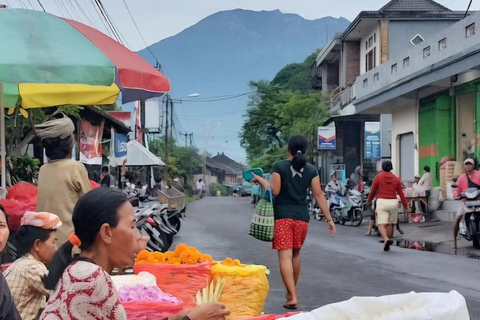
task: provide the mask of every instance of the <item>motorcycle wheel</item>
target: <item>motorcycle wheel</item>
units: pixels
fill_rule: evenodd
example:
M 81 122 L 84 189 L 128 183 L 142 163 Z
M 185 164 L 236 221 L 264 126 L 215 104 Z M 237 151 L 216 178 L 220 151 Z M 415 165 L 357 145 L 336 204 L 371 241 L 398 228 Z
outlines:
M 333 216 L 332 214 L 332 219 L 335 224 L 339 224 L 340 222 L 339 216 L 340 218 L 341 216 L 341 212 L 338 211 L 338 209 L 334 209 Z
M 471 239 L 475 248 L 478 249 L 480 249 L 480 242 L 479 235 L 475 229 L 476 229 L 474 225 L 474 224 L 478 223 L 475 221 L 470 221 L 470 223 L 468 225 L 469 232 L 469 236 Z
M 351 216 L 351 224 L 356 227 L 360 226 L 363 220 L 363 214 L 361 210 L 362 209 L 356 208 L 352 211 Z
M 163 244 L 162 248 L 161 246 L 162 252 L 167 252 L 170 248 L 172 244 L 173 240 L 173 235 L 169 235 L 163 232 L 160 232 L 160 237 L 163 243 Z
M 172 226 L 177 232 L 177 234 L 180 230 L 181 226 L 181 221 L 179 217 L 177 216 L 172 218 L 171 217 L 170 221 L 169 221 Z

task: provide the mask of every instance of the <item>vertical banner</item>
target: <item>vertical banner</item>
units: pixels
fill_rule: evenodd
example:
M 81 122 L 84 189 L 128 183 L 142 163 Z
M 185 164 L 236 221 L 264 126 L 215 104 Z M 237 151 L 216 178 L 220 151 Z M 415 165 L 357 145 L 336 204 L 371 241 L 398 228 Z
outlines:
M 135 124 L 136 140 L 141 144 L 143 144 L 143 136 L 141 124 L 141 105 L 140 101 L 137 101 L 137 105 L 135 111 Z
M 115 167 L 122 166 L 124 161 L 127 157 L 127 150 L 128 138 L 126 134 L 118 133 L 112 127 L 111 132 L 110 157 L 110 166 Z
M 380 133 L 381 127 L 380 122 L 365 122 L 365 159 L 380 159 L 381 157 Z
M 99 126 L 93 125 L 86 120 L 81 120 L 80 137 L 80 160 L 82 163 L 96 165 L 102 165 L 102 143 L 103 128 L 104 124 L 103 123 Z
M 319 150 L 336 150 L 336 128 L 334 124 L 333 125 L 325 127 L 318 127 L 318 146 L 317 146 Z

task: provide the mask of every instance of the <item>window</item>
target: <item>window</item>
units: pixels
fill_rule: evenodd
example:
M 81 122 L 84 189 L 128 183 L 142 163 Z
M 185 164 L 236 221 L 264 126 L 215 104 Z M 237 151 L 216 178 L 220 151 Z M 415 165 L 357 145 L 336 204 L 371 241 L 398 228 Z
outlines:
M 411 44 L 415 46 L 419 44 L 424 41 L 424 38 L 419 34 L 418 34 L 410 40 Z
M 443 39 L 439 41 L 438 46 L 438 50 L 441 51 L 447 48 L 447 38 L 443 38 Z
M 397 73 L 397 65 L 396 63 L 392 65 L 391 68 L 391 74 L 393 74 Z
M 376 33 L 374 33 L 374 43 L 376 43 Z
M 473 36 L 475 33 L 475 23 L 474 23 L 470 24 L 470 25 L 466 27 L 466 30 L 465 37 L 468 38 L 471 36 Z
M 365 70 L 366 72 L 376 67 L 376 52 L 375 47 L 374 49 L 368 52 L 366 56 L 365 65 Z
M 366 41 L 365 46 L 365 50 L 368 50 L 368 41 Z
M 369 41 L 369 46 L 370 48 L 373 44 L 373 37 L 370 37 L 368 43 Z
M 379 80 L 379 73 L 378 72 L 374 74 L 374 82 L 378 82 Z
M 368 79 L 364 79 L 363 82 L 363 87 L 365 87 L 363 88 L 368 87 Z
M 408 57 L 404 59 L 403 62 L 403 67 L 405 68 L 410 66 L 410 58 Z
M 431 52 L 430 48 L 432 47 L 429 46 L 423 49 L 423 55 L 424 59 L 430 56 Z

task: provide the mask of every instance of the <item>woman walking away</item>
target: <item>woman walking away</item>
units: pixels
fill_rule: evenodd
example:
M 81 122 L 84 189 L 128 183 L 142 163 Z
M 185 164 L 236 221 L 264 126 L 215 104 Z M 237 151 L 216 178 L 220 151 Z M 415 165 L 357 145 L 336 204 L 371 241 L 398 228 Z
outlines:
M 125 268 L 133 265 L 138 253 L 145 248 L 148 239 L 142 237 L 136 226 L 136 221 L 133 208 L 124 193 L 118 189 L 106 188 L 98 188 L 88 193 L 79 200 L 73 212 L 73 222 L 76 233 L 69 236 L 69 241 L 60 248 L 54 257 L 46 283 L 47 289 L 55 289 L 40 319 L 48 320 L 53 319 L 61 320 L 74 319 L 126 319 L 126 314 L 119 300 L 118 294 L 109 275 L 113 268 Z M 173 320 L 181 320 L 184 315 L 193 320 L 202 320 L 211 318 L 222 319 L 229 313 L 222 304 L 208 304 L 190 310 L 181 315 L 174 316 Z M 72 259 L 72 250 L 74 245 L 80 247 L 81 251 L 80 257 Z
M 329 211 L 327 202 L 323 194 L 318 173 L 314 166 L 306 163 L 305 155 L 308 142 L 304 136 L 294 136 L 288 141 L 287 151 L 289 159 L 274 163 L 271 186 L 265 179 L 255 175 L 252 181 L 258 182 L 266 189 L 270 188 L 275 197 L 274 206 L 275 223 L 274 230 L 273 249 L 278 250 L 280 268 L 282 279 L 287 291 L 287 300 L 283 307 L 296 310 L 298 301 L 298 295 L 296 286 L 299 278 L 301 263 L 299 255 L 307 234 L 309 218 L 306 196 L 309 188 L 311 188 L 315 199 L 326 218 L 327 225 L 330 236 L 334 236 L 337 232 Z
M 23 320 L 36 320 L 45 307 L 46 300 L 50 295 L 50 290 L 46 289 L 43 280 L 48 274 L 48 270 L 46 266 L 51 262 L 54 255 L 57 250 L 56 240 L 56 231 L 61 225 L 60 219 L 54 214 L 43 212 L 26 212 L 21 221 L 21 228 L 17 231 L 18 253 L 22 257 L 14 262 L 5 272 L 6 280 L 11 290 L 14 300 Z
M 0 274 L 0 319 L 5 319 L 20 320 L 22 319 L 15 305 L 11 292 L 5 279 L 1 271 Z M 0 253 L 5 249 L 10 234 L 8 224 L 8 216 L 3 206 L 0 204 Z
M 49 161 L 41 167 L 39 173 L 38 194 L 36 210 L 40 212 L 50 212 L 57 215 L 64 224 L 59 228 L 57 236 L 59 243 L 67 242 L 69 234 L 73 233 L 72 214 L 73 210 L 79 198 L 91 189 L 88 173 L 84 165 L 71 159 L 74 142 L 73 133 L 75 128 L 73 122 L 68 117 L 64 116 L 63 118 L 52 120 L 35 126 L 36 133 L 42 141 L 42 143 Z
M 391 239 L 393 235 L 393 226 L 398 223 L 398 209 L 399 205 L 397 195 L 398 194 L 405 209 L 408 210 L 408 203 L 404 195 L 402 188 L 402 184 L 399 178 L 394 175 L 391 171 L 393 168 L 391 161 L 387 160 L 382 163 L 383 172 L 378 175 L 375 179 L 368 199 L 367 206 L 371 205 L 373 199 L 376 197 L 376 213 L 378 229 L 384 241 L 384 251 L 389 251 L 390 247 L 393 243 Z

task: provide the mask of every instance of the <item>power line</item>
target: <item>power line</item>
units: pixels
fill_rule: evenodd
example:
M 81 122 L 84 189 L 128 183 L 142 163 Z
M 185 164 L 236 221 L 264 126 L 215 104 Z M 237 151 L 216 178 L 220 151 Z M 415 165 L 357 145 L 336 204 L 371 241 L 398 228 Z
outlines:
M 91 20 L 89 16 L 84 10 L 80 4 L 79 4 L 77 0 L 74 0 L 75 5 L 76 4 L 80 11 L 86 19 L 91 24 L 89 25 L 93 26 L 98 29 L 96 25 L 93 21 L 94 20 Z
M 31 0 L 27 0 L 30 5 L 33 11 L 34 9 L 35 11 L 35 9 L 31 2 L 29 1 Z
M 39 4 L 43 11 L 43 12 L 47 12 L 46 11 L 42 4 L 40 0 L 37 0 Z
M 130 10 L 126 2 L 126 0 L 123 0 L 123 2 L 138 32 L 146 47 L 155 60 L 156 60 L 157 66 L 159 65 L 159 61 L 150 48 L 150 47 L 145 40 Z

